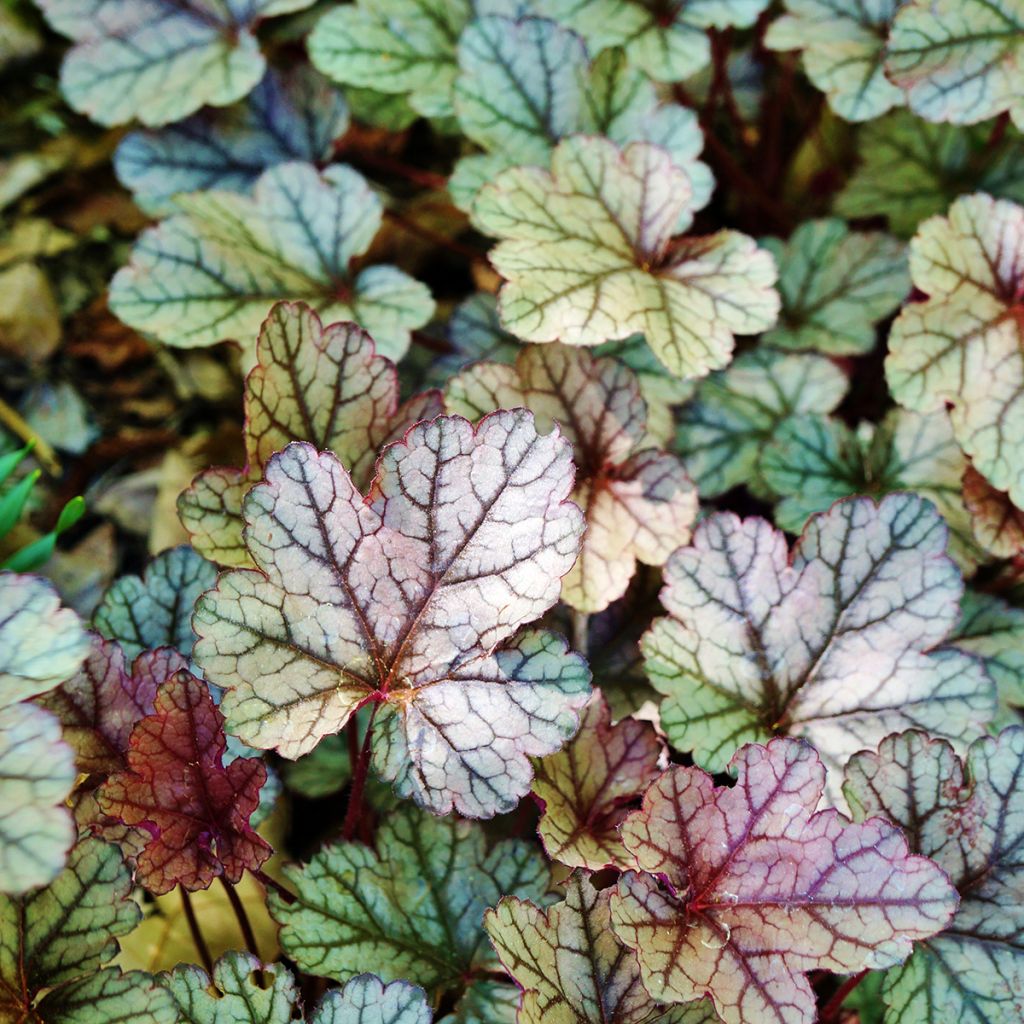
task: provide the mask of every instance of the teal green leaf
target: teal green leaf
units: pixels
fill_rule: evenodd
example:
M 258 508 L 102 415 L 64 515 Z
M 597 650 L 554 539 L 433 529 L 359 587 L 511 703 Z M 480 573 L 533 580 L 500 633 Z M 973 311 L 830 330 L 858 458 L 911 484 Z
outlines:
M 949 553 L 965 571 L 971 571 L 987 557 L 975 542 L 970 517 L 962 498 L 961 479 L 968 464 L 954 437 L 948 415 L 943 409 L 926 415 L 899 409 L 891 411 L 879 425 L 863 422 L 855 432 L 839 419 L 817 415 L 800 415 L 781 423 L 762 455 L 759 470 L 769 489 L 782 498 L 775 510 L 775 522 L 788 532 L 799 533 L 810 515 L 827 510 L 836 500 L 857 494 L 882 495 L 896 491 L 912 491 L 933 502 L 949 528 Z
M 960 907 L 946 930 L 916 946 L 908 962 L 885 973 L 882 992 L 886 1024 L 1017 1024 L 1024 1016 L 1024 914 L 1019 896 L 1024 882 L 1024 729 L 1016 727 L 972 743 L 963 762 L 947 743 L 916 731 L 888 737 L 877 750 L 858 753 L 849 763 L 844 791 L 857 819 L 883 814 L 905 831 L 911 850 L 929 857 L 945 870 L 960 893 Z
M 351 778 L 351 758 L 346 737 L 342 735 L 330 735 L 323 738 L 313 750 L 293 762 L 285 763 L 282 767 L 283 782 L 287 789 L 310 799 L 317 799 L 339 792 Z
M 471 982 L 466 988 L 465 993 L 456 1005 L 453 1012 L 442 1018 L 439 1024 L 516 1024 L 521 994 L 518 987 L 505 981 L 482 978 Z
M 216 566 L 199 555 L 190 547 L 184 545 L 159 554 L 149 563 L 142 577 L 131 575 L 121 577 L 106 591 L 93 617 L 94 626 L 104 636 L 118 641 L 130 662 L 144 651 L 166 646 L 175 648 L 188 657 L 196 640 L 191 625 L 192 610 L 198 596 L 215 585 L 217 573 Z
M 761 452 L 780 423 L 789 416 L 805 413 L 827 414 L 837 407 L 848 389 L 848 378 L 829 360 L 816 354 L 790 354 L 759 348 L 738 357 L 725 371 L 712 375 L 699 384 L 695 398 L 681 409 L 676 447 L 703 498 L 713 497 L 743 483 L 759 497 L 769 493 L 758 468 Z
M 449 188 L 458 204 L 467 209 L 479 188 L 507 166 L 548 165 L 554 144 L 574 133 L 600 134 L 620 145 L 640 140 L 663 146 L 690 178 L 694 198 L 678 228 L 684 231 L 693 213 L 710 199 L 713 182 L 709 169 L 696 159 L 703 146 L 703 136 L 694 112 L 675 104 L 660 104 L 653 85 L 639 70 L 629 67 L 621 51 L 607 51 L 592 62 L 581 37 L 546 18 L 478 18 L 463 32 L 458 49 L 460 73 L 455 86 L 455 108 L 462 131 L 487 151 L 487 156 L 466 158 L 456 168 Z
M 883 66 L 888 28 L 902 0 L 861 0 L 851 3 L 846 0 L 785 0 L 786 14 L 772 23 L 765 38 L 767 47 L 778 50 L 801 50 L 804 69 L 814 85 L 825 93 L 833 110 L 849 121 L 868 121 L 905 102 L 901 91 L 886 78 Z
M 861 162 L 834 203 L 836 212 L 848 218 L 888 217 L 890 230 L 901 237 L 910 237 L 925 218 L 944 212 L 960 194 L 976 189 L 997 197 L 1024 201 L 1024 138 L 1010 126 L 999 144 L 990 145 L 991 123 L 968 127 L 931 124 L 906 111 L 897 111 L 860 129 L 857 147 Z
M 66 866 L 49 885 L 20 897 L 0 896 L 0 1019 L 55 1024 L 107 1024 L 122 1020 L 150 1024 L 176 1024 L 168 1000 L 155 989 L 152 977 L 136 971 L 123 975 L 117 968 L 102 968 L 119 952 L 117 939 L 131 931 L 141 918 L 141 910 L 132 898 L 132 877 L 119 848 L 93 838 L 82 838 L 70 853 Z
M 0 710 L 0 892 L 22 892 L 52 880 L 63 866 L 66 854 L 74 839 L 74 828 L 70 813 L 64 804 L 77 778 L 73 749 L 62 741 L 60 724 L 54 716 L 30 704 L 15 704 Z
M 61 73 L 62 90 L 71 106 L 104 125 L 123 124 L 137 117 L 145 125 L 163 125 L 183 118 L 204 105 L 224 106 L 244 97 L 262 77 L 266 66 L 253 30 L 261 19 L 309 7 L 313 0 L 132 0 L 123 3 L 106 0 L 40 0 L 39 5 L 52 27 L 75 42 L 65 58 Z
M 76 672 L 89 651 L 89 640 L 82 622 L 73 610 L 61 607 L 60 598 L 52 584 L 41 577 L 0 572 L 0 707 L 5 707 L 51 690 Z
M 1024 62 L 1024 5 L 1018 0 L 910 0 L 901 6 L 894 20 L 888 42 L 886 72 L 891 81 L 906 92 L 908 105 L 915 113 L 929 121 L 973 124 L 1008 111 L 1019 129 L 1024 130 L 1024 91 L 1021 87 L 1021 69 Z
M 875 325 L 896 309 L 911 289 L 904 245 L 880 232 L 851 232 L 838 217 L 803 222 L 786 242 L 772 238 L 760 241 L 775 257 L 780 269 L 778 287 L 783 301 L 778 326 L 764 335 L 764 343 L 789 350 L 815 350 L 831 355 L 854 355 L 868 353 L 875 345 Z
M 376 265 L 351 273 L 352 261 L 367 251 L 381 225 L 382 203 L 363 178 L 349 167 L 331 166 L 321 173 L 309 164 L 290 162 L 269 169 L 258 180 L 251 196 L 221 191 L 178 197 L 179 212 L 143 234 L 134 247 L 129 265 L 121 269 L 111 282 L 110 305 L 113 312 L 130 325 L 177 347 L 208 346 L 227 339 L 240 341 L 251 363 L 258 330 L 271 305 L 278 299 L 305 300 L 327 321 L 356 320 L 376 339 L 378 353 L 397 360 L 408 347 L 410 330 L 425 324 L 434 310 L 428 289 L 393 266 Z
M 536 845 L 518 840 L 501 840 L 489 850 L 481 826 L 453 817 L 439 819 L 404 806 L 390 814 L 379 826 L 375 850 L 354 841 L 326 846 L 307 866 L 285 868 L 286 877 L 298 900 L 289 904 L 271 892 L 269 903 L 271 914 L 281 923 L 280 947 L 305 972 L 345 981 L 370 969 L 386 980 L 405 978 L 430 990 L 460 990 L 465 974 L 495 971 L 500 968 L 483 932 L 483 911 L 508 893 L 541 902 L 551 881 L 544 859 Z
M 727 229 L 710 236 L 673 238 L 684 211 L 694 208 L 691 181 L 662 148 L 638 141 L 621 150 L 606 139 L 573 135 L 555 147 L 550 172 L 528 167 L 508 170 L 481 191 L 473 207 L 473 219 L 485 232 L 502 240 L 491 253 L 492 264 L 506 280 L 499 296 L 502 325 L 525 340 L 594 345 L 640 333 L 669 372 L 680 377 L 697 377 L 725 365 L 732 355 L 735 334 L 755 334 L 774 325 L 778 309 L 775 262 L 747 236 Z
M 293 160 L 318 163 L 330 158 L 334 141 L 343 135 L 348 125 L 348 110 L 342 95 L 313 70 L 301 64 L 285 74 L 270 70 L 242 103 L 221 109 L 206 109 L 181 122 L 162 129 L 131 132 L 120 142 L 113 161 L 119 180 L 134 193 L 136 202 L 152 215 L 173 212 L 172 199 L 176 194 L 218 189 L 241 193 L 249 190 L 266 168 Z
M 308 47 L 312 63 L 328 77 L 344 84 L 404 96 L 419 114 L 431 117 L 446 117 L 452 114 L 452 87 L 456 73 L 455 50 L 459 35 L 474 14 L 471 0 L 362 0 L 355 4 L 335 7 L 323 16 L 309 38 Z
M 1013 712 L 1004 709 L 1024 707 L 1024 610 L 1013 607 L 995 596 L 967 589 L 961 604 L 961 618 L 947 640 L 948 644 L 981 658 L 988 673 L 996 684 L 1003 712 L 1002 719 L 1007 722 L 1017 720 Z

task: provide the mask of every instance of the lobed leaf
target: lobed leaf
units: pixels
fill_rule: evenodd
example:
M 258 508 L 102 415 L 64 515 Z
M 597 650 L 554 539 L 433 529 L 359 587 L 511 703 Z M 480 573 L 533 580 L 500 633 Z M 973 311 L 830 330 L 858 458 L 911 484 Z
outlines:
M 1024 207 L 978 194 L 956 200 L 946 217 L 934 217 L 923 224 L 911 243 L 910 267 L 914 286 L 930 298 L 906 306 L 893 325 L 885 371 L 894 398 L 902 405 L 924 413 L 949 403 L 955 436 L 976 469 L 997 489 L 1007 491 L 1014 504 L 1024 505 L 1024 305 L 1021 298 L 1024 285 Z
M 455 109 L 463 134 L 484 148 L 486 154 L 466 157 L 457 164 L 448 186 L 458 206 L 469 209 L 479 189 L 501 171 L 514 166 L 549 164 L 553 147 L 561 139 L 576 133 L 602 135 L 621 146 L 639 140 L 663 146 L 689 177 L 693 191 L 692 203 L 682 214 L 676 230 L 685 230 L 692 219 L 692 210 L 706 205 L 714 183 L 708 167 L 696 160 L 703 146 L 703 135 L 694 112 L 677 104 L 660 103 L 654 86 L 641 71 L 629 65 L 622 50 L 606 51 L 592 60 L 580 36 L 548 18 L 512 18 L 491 16 L 474 19 L 461 35 L 458 48 L 459 74 L 455 84 Z
M 178 498 L 179 515 L 197 551 L 222 565 L 242 566 L 253 565 L 243 539 L 242 503 L 246 491 L 261 479 L 270 456 L 296 440 L 311 442 L 317 449 L 333 451 L 360 487 L 368 481 L 378 449 L 388 440 L 401 437 L 414 422 L 435 417 L 444 410 L 438 392 L 426 392 L 400 406 L 397 372 L 390 360 L 376 355 L 373 339 L 352 322 L 324 327 L 314 311 L 304 304 L 275 304 L 261 327 L 256 346 L 256 365 L 247 375 L 244 392 L 246 465 L 243 469 L 215 468 L 204 470 Z
M 186 657 L 191 655 L 195 639 L 191 624 L 192 608 L 200 594 L 214 585 L 216 578 L 216 567 L 188 546 L 183 545 L 158 554 L 147 566 L 142 577 L 131 575 L 122 576 L 108 588 L 93 616 L 94 627 L 104 636 L 119 643 L 126 658 L 133 659 L 145 651 L 166 647 L 173 647 Z
M 644 985 L 655 999 L 684 1003 L 708 993 L 724 1024 L 811 1024 L 818 1017 L 807 972 L 816 968 L 846 973 L 898 964 L 910 954 L 913 941 L 929 938 L 944 928 L 957 908 L 957 896 L 945 873 L 925 857 L 910 855 L 900 830 L 877 817 L 854 825 L 833 809 L 814 811 L 825 790 L 825 768 L 809 744 L 777 738 L 765 746 L 745 745 L 729 764 L 737 776 L 735 787 L 716 787 L 712 778 L 698 768 L 674 767 L 661 776 L 623 826 L 622 839 L 640 871 L 623 873 L 611 901 L 612 924 L 618 938 L 637 953 Z
M 803 222 L 785 243 L 777 239 L 763 239 L 761 244 L 773 254 L 781 270 L 778 283 L 782 304 L 779 325 L 765 335 L 764 343 L 788 350 L 816 350 L 829 355 L 856 355 L 871 351 L 876 344 L 875 325 L 894 311 L 911 289 L 903 244 L 877 232 L 851 232 L 840 218 L 828 218 Z
M 1024 102 L 1020 87 L 1020 68 L 1024 55 L 1024 7 L 1019 0 L 910 0 L 901 6 L 893 21 L 888 46 L 885 71 L 892 82 L 905 92 L 910 109 L 927 120 L 971 124 L 1009 111 L 1018 128 L 1024 129 Z
M 878 424 L 863 423 L 854 431 L 837 418 L 806 415 L 784 420 L 763 452 L 758 468 L 768 488 L 782 498 L 775 510 L 775 522 L 788 532 L 799 533 L 810 514 L 826 511 L 835 501 L 858 493 L 879 496 L 897 491 L 912 491 L 933 502 L 949 529 L 949 553 L 967 573 L 987 558 L 975 541 L 959 485 L 968 464 L 956 442 L 946 410 L 920 414 L 896 408 Z
M 1018 895 L 1024 882 L 1024 729 L 1014 728 L 975 741 L 963 762 L 948 744 L 915 731 L 887 738 L 876 753 L 864 750 L 848 764 L 845 791 L 856 815 L 883 814 L 905 830 L 912 849 L 933 859 L 949 875 L 960 894 L 959 910 L 946 929 L 917 948 L 908 962 L 887 972 L 882 989 L 887 1024 L 925 1024 L 952 1019 L 979 1024 L 1014 1024 L 1024 1012 L 1024 993 L 1019 983 L 1024 967 L 1024 920 Z
M 576 872 L 567 880 L 565 900 L 545 909 L 523 899 L 508 895 L 485 915 L 485 926 L 502 964 L 524 992 L 517 1024 L 646 1024 L 670 1021 L 674 1024 L 710 1024 L 719 1020 L 706 1000 L 680 1010 L 657 1005 L 645 989 L 635 955 L 623 947 L 612 932 L 610 907 L 611 889 L 597 891 L 586 873 Z
M 148 834 L 145 848 L 137 859 L 136 877 L 150 892 L 160 895 L 180 884 L 185 890 L 206 889 L 218 875 L 237 883 L 246 869 L 255 870 L 273 853 L 268 844 L 250 828 L 249 819 L 259 802 L 259 790 L 266 780 L 266 768 L 258 759 L 239 757 L 224 766 L 225 742 L 223 720 L 206 685 L 186 671 L 180 671 L 158 687 L 153 712 L 132 728 L 126 768 L 108 777 L 96 795 L 101 811 L 131 826 L 141 826 Z
M 758 469 L 761 452 L 783 420 L 792 415 L 832 412 L 842 400 L 850 383 L 840 369 L 827 358 L 811 354 L 786 354 L 761 347 L 738 356 L 728 368 L 701 381 L 694 399 L 681 409 L 676 447 L 703 497 L 714 497 L 744 483 L 759 497 L 769 493 Z
M 573 499 L 583 509 L 587 527 L 578 559 L 562 582 L 562 600 L 584 613 L 602 610 L 624 593 L 639 561 L 660 566 L 674 549 L 689 539 L 689 528 L 697 513 L 696 493 L 678 458 L 653 448 L 646 431 L 647 409 L 637 377 L 624 363 L 583 350 L 554 344 L 523 348 L 513 367 L 496 363 L 477 363 L 450 380 L 444 396 L 448 410 L 474 418 L 499 408 L 524 406 L 533 412 L 540 430 L 548 430 L 556 422 L 573 445 L 577 472 Z
M 663 747 L 651 723 L 626 718 L 614 725 L 604 697 L 599 690 L 581 712 L 580 730 L 562 751 L 537 761 L 532 792 L 543 809 L 537 830 L 549 857 L 569 866 L 599 870 L 606 867 L 629 867 L 632 862 L 619 840 L 619 825 L 650 784 L 657 778 Z
M 716 513 L 698 526 L 692 545 L 676 552 L 666 566 L 662 601 L 671 616 L 657 620 L 642 642 L 649 678 L 664 695 L 660 720 L 673 747 L 693 751 L 696 762 L 711 771 L 721 771 L 738 745 L 784 733 L 811 740 L 826 765 L 837 770 L 859 749 L 873 747 L 888 733 L 915 726 L 959 741 L 974 739 L 996 711 L 994 686 L 979 662 L 957 650 L 929 651 L 946 637 L 957 621 L 962 584 L 958 570 L 945 553 L 947 529 L 931 504 L 910 494 L 893 494 L 876 503 L 869 498 L 846 499 L 809 521 L 791 554 L 782 535 L 760 519 Z M 839 798 L 837 779 L 829 799 Z
M 484 911 L 506 893 L 542 901 L 551 881 L 541 852 L 531 843 L 505 839 L 488 850 L 482 827 L 453 817 L 435 818 L 405 805 L 383 819 L 376 833 L 376 850 L 352 841 L 326 846 L 306 866 L 283 869 L 298 900 L 288 904 L 272 892 L 268 900 L 271 912 L 281 925 L 281 949 L 305 972 L 344 981 L 370 969 L 386 981 L 404 978 L 430 991 L 460 989 L 466 978 L 496 971 L 499 965 L 487 942 L 483 927 Z M 474 981 L 465 999 L 483 982 Z
M 61 87 L 70 106 L 104 125 L 122 124 L 136 118 L 148 125 L 162 125 L 181 119 L 204 105 L 224 106 L 242 98 L 258 83 L 266 67 L 254 31 L 260 19 L 307 8 L 313 0 L 140 0 L 113 3 L 102 0 L 39 0 L 39 5 L 53 29 L 75 41 L 61 68 Z
M 419 424 L 383 452 L 367 498 L 362 497 L 337 457 L 294 443 L 268 461 L 264 483 L 252 488 L 244 502 L 249 552 L 259 569 L 229 572 L 197 605 L 194 623 L 202 638 L 194 654 L 210 681 L 227 689 L 222 706 L 231 730 L 247 742 L 295 758 L 342 728 L 359 705 L 379 705 L 374 761 L 380 775 L 436 813 L 458 812 L 482 818 L 511 808 L 529 788 L 531 757 L 553 752 L 574 732 L 589 689 L 589 672 L 558 637 L 536 631 L 513 635 L 552 605 L 578 550 L 583 516 L 567 499 L 572 486 L 571 447 L 557 432 L 539 437 L 529 412 L 500 411 L 473 426 L 456 416 Z
M 701 376 L 728 363 L 734 344 L 733 333 L 756 333 L 773 325 L 778 309 L 774 261 L 747 236 L 727 230 L 705 237 L 672 238 L 683 212 L 693 208 L 692 185 L 665 150 L 647 143 L 632 143 L 622 151 L 606 139 L 574 136 L 559 143 L 553 153 L 550 173 L 534 168 L 511 168 L 482 190 L 473 206 L 473 218 L 483 231 L 502 239 L 490 255 L 493 265 L 506 280 L 499 298 L 503 326 L 526 340 L 591 345 L 641 332 L 661 362 L 676 376 Z
M 181 196 L 175 201 L 179 212 L 140 235 L 128 265 L 117 272 L 110 286 L 110 309 L 125 322 L 175 347 L 209 346 L 223 340 L 236 340 L 245 345 L 252 360 L 252 342 L 269 308 L 276 299 L 306 300 L 327 320 L 356 320 L 374 335 L 381 353 L 397 359 L 409 345 L 409 331 L 426 323 L 434 309 L 428 289 L 393 266 L 375 265 L 353 272 L 352 262 L 369 248 L 381 224 L 381 201 L 356 170 L 335 164 L 320 172 L 307 163 L 287 162 L 263 172 L 249 196 L 222 191 Z
M 1016 506 L 1005 492 L 996 489 L 969 464 L 964 471 L 962 482 L 963 501 L 970 517 L 974 537 L 985 550 L 997 558 L 1013 558 L 1024 551 L 1024 511 Z
M 89 639 L 76 612 L 60 606 L 60 598 L 52 584 L 41 577 L 2 572 L 0 578 L 0 708 L 34 697 L 53 688 L 76 671 L 89 650 Z
M 991 145 L 992 125 L 984 124 L 969 128 L 931 124 L 906 111 L 898 111 L 862 127 L 857 140 L 862 161 L 834 203 L 835 212 L 851 218 L 886 216 L 892 232 L 904 238 L 913 234 L 919 223 L 928 217 L 945 211 L 957 196 L 972 188 L 995 196 L 1024 201 L 1024 139 L 1009 126 L 1001 144 Z
M 826 93 L 830 106 L 841 117 L 850 121 L 868 121 L 905 102 L 902 92 L 885 76 L 886 39 L 890 24 L 903 0 L 872 0 L 868 3 L 849 4 L 841 0 L 785 0 L 786 14 L 771 24 L 765 37 L 766 46 L 776 50 L 801 50 L 804 70 L 815 86 Z
M 0 1019 L 58 1024 L 131 1021 L 140 1024 L 176 1024 L 169 1002 L 144 972 L 121 973 L 118 968 L 104 967 L 118 952 L 117 938 L 131 932 L 141 917 L 141 910 L 131 897 L 133 880 L 118 848 L 93 838 L 82 838 L 70 853 L 66 867 L 47 886 L 18 897 L 0 896 Z
M 150 214 L 174 213 L 173 199 L 176 194 L 212 190 L 246 193 L 267 168 L 290 161 L 323 162 L 331 158 L 334 141 L 343 135 L 348 125 L 348 109 L 342 96 L 315 72 L 302 64 L 283 73 L 271 69 L 242 103 L 224 109 L 207 108 L 178 123 L 159 130 L 137 131 L 125 135 L 114 156 L 114 167 L 120 181 L 134 193 L 135 201 Z

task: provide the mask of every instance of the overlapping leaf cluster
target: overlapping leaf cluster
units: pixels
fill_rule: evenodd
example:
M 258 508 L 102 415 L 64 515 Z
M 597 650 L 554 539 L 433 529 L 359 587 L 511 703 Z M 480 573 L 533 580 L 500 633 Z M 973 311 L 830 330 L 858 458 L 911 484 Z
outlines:
M 18 384 L 69 387 L 79 363 L 60 352 L 64 333 L 100 365 L 158 364 L 170 410 L 155 437 L 130 430 L 75 450 L 31 400 L 0 414 L 59 481 L 61 454 L 88 450 L 39 513 L 31 451 L 0 436 L 0 542 L 26 513 L 48 523 L 83 488 L 91 510 L 118 522 L 116 562 L 100 584 L 62 549 L 34 575 L 0 572 L 0 1020 L 42 1024 L 1017 1024 L 1024 1017 L 1024 9 L 1019 0 L 37 0 L 0 11 L 0 77 L 44 50 L 69 111 L 32 100 L 12 119 L 25 153 L 0 140 L 0 366 Z M 60 261 L 78 246 L 110 280 L 102 296 Z M 127 462 L 188 436 L 123 487 L 111 484 Z M 49 556 L 78 520 L 36 537 L 26 549 Z M 113 372 L 98 394 L 144 402 Z M 79 209 L 80 192 L 105 175 L 107 193 Z

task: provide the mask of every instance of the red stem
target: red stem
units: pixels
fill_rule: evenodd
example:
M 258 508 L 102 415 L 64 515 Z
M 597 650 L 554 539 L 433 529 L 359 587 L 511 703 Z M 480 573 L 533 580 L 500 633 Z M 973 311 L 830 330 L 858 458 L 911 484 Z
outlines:
M 473 249 L 430 229 L 416 223 L 394 210 L 385 210 L 384 215 L 387 219 L 398 227 L 413 235 L 440 247 L 445 248 L 471 261 L 478 261 L 483 258 L 482 254 Z
M 234 885 L 220 875 L 220 881 L 226 892 L 239 925 L 247 950 L 259 961 L 260 956 L 255 935 L 243 903 L 236 890 Z
M 285 903 L 290 905 L 295 903 L 297 899 L 296 895 L 272 877 L 268 875 L 261 870 L 252 871 L 253 876 L 267 889 L 274 890 Z
M 443 175 L 407 165 L 403 162 L 386 154 L 363 151 L 346 155 L 344 146 L 337 146 L 334 154 L 347 158 L 351 156 L 353 162 L 379 172 L 402 178 L 420 187 L 442 191 L 447 188 L 447 178 Z
M 208 975 L 212 976 L 213 970 L 213 961 L 208 947 L 199 927 L 189 893 L 181 886 L 180 891 L 185 915 L 194 945 L 197 951 L 203 966 Z
M 820 1011 L 819 1018 L 819 1024 L 828 1024 L 837 1018 L 845 1000 L 849 995 L 867 976 L 869 971 L 865 969 L 859 973 L 848 978 L 837 990 Z
M 343 840 L 348 841 L 352 839 L 362 817 L 365 787 L 372 748 L 372 736 L 374 720 L 379 704 L 374 704 L 368 723 L 357 763 L 354 772 L 341 834 Z

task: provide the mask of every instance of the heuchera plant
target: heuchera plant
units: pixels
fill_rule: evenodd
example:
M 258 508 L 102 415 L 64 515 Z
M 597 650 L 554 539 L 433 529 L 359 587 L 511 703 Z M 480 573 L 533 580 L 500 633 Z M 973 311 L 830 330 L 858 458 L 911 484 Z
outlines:
M 10 407 L 1 389 L 0 443 L 0 813 L 0 1024 L 1023 1024 L 1024 975 L 1024 5 L 1013 0 L 37 0 L 0 8 L 0 64 L 39 59 L 51 91 L 10 117 L 19 153 L 0 140 L 0 369 L 26 337 L 62 339 L 103 366 L 112 408 L 79 396 L 63 356 L 28 350 L 10 377 L 30 393 Z M 154 439 L 117 418 L 160 401 L 165 421 Z M 54 426 L 31 395 L 60 386 L 72 407 Z M 126 461 L 171 445 L 164 461 L 112 486 Z M 132 381 L 159 366 L 159 395 L 134 391 Z M 82 209 L 70 202 L 102 177 L 104 193 Z M 104 542 L 120 572 L 92 572 Z M 95 430 L 76 450 L 69 423 Z

